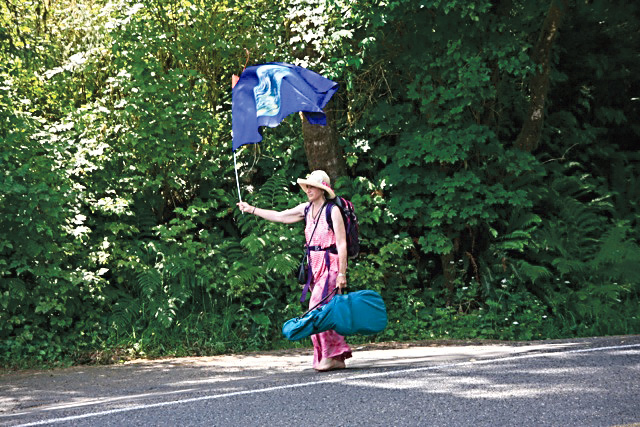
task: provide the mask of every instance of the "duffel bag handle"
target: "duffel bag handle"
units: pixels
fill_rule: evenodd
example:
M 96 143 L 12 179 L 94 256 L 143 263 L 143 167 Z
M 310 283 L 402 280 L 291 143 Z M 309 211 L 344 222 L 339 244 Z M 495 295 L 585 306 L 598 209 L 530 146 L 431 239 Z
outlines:
M 340 288 L 335 286 L 334 290 L 329 293 L 319 302 L 314 306 L 298 317 L 299 320 L 309 313 L 317 308 L 324 303 L 324 302 L 337 293 Z M 346 293 L 347 288 L 346 287 L 342 290 Z

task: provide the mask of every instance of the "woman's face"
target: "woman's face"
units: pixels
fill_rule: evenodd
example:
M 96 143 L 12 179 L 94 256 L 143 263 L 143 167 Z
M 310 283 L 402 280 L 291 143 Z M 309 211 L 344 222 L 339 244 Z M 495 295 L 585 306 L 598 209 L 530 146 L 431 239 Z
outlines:
M 306 193 L 310 202 L 313 202 L 322 198 L 323 196 L 323 190 L 313 186 L 307 186 L 306 191 Z

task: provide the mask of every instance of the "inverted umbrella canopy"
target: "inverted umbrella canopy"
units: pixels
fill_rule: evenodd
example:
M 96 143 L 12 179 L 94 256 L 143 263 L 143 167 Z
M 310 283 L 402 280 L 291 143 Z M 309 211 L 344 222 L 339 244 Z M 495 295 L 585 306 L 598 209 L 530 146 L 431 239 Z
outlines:
M 234 153 L 241 145 L 261 142 L 262 138 L 259 130 L 261 126 L 275 127 L 286 117 L 292 113 L 302 111 L 311 124 L 326 125 L 326 116 L 323 109 L 338 89 L 338 84 L 316 73 L 305 68 L 286 63 L 273 62 L 247 67 L 239 77 L 233 79 L 232 100 L 232 146 Z
M 283 326 L 282 333 L 287 339 L 293 341 L 302 339 L 314 334 L 330 330 L 334 330 L 341 335 L 371 335 L 381 332 L 386 327 L 388 319 L 384 302 L 377 292 L 370 290 L 364 290 L 342 295 L 336 295 L 326 304 L 309 311 L 302 316 L 288 320 Z

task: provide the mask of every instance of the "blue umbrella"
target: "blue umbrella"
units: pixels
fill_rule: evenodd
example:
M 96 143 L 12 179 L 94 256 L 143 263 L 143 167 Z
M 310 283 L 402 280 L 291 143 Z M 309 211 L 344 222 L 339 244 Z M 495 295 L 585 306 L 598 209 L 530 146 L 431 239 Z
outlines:
M 388 319 L 384 302 L 377 292 L 370 290 L 358 291 L 342 295 L 336 295 L 327 303 L 322 305 L 324 301 L 336 292 L 338 287 L 317 305 L 299 317 L 288 320 L 282 327 L 282 333 L 287 339 L 292 341 L 302 339 L 314 334 L 329 330 L 334 330 L 341 335 L 371 335 L 381 332 L 386 327 Z
M 238 194 L 241 199 L 237 168 L 236 151 L 241 145 L 258 143 L 262 140 L 261 127 L 276 127 L 284 118 L 293 113 L 301 111 L 311 124 L 326 125 L 326 116 L 323 109 L 338 89 L 338 84 L 308 69 L 287 63 L 271 62 L 245 68 L 241 75 L 232 77 L 232 145 Z

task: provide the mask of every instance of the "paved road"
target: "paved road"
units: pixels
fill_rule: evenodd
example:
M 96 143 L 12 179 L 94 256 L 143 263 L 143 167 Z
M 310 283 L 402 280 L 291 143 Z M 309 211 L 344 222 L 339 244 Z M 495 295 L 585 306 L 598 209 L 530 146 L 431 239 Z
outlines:
M 346 370 L 320 374 L 309 368 L 311 355 L 309 351 L 132 362 L 118 366 L 78 367 L 53 371 L 12 373 L 0 376 L 0 425 L 111 426 L 237 426 L 270 425 L 299 426 L 326 425 L 350 426 L 367 425 L 402 426 L 516 426 L 528 425 L 587 426 L 640 425 L 640 336 L 627 336 L 512 344 L 470 345 L 402 345 L 392 348 L 366 348 L 355 352 Z

